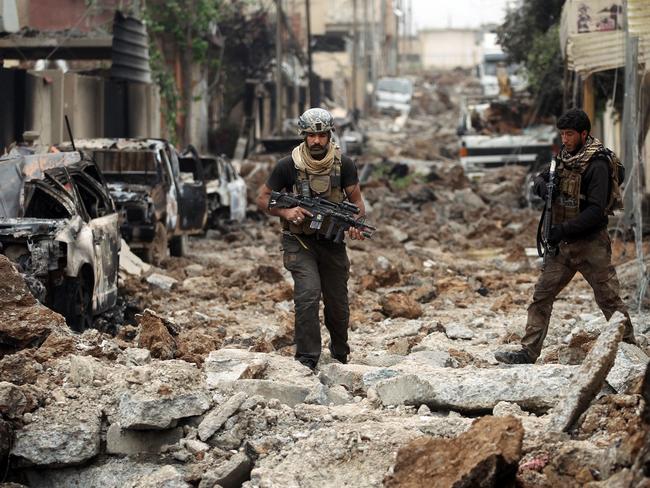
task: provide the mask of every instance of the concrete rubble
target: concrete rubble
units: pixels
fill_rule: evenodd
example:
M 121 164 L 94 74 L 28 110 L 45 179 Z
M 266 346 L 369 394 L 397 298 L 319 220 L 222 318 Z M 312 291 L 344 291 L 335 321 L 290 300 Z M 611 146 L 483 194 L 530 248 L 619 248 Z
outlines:
M 587 282 L 576 277 L 557 299 L 541 358 L 533 365 L 500 365 L 492 356 L 497 349 L 518 349 L 540 261 L 527 250 L 534 248 L 539 213 L 522 206 L 526 167 L 495 168 L 479 182 L 467 178 L 457 160 L 458 140 L 455 131 L 460 93 L 473 87 L 466 73 L 455 71 L 430 75 L 418 84 L 418 106 L 407 118 L 373 117 L 362 120 L 369 148 L 358 160 L 370 222 L 379 229 L 371 240 L 349 242 L 350 356 L 347 365 L 330 358 L 327 334 L 323 327 L 323 352 L 315 373 L 294 360 L 292 280 L 282 264 L 278 219 L 253 219 L 189 240 L 186 256 L 166 258 L 159 267 L 147 267 L 126 251 L 120 274 L 120 297 L 137 302 L 112 334 L 107 327 L 74 334 L 60 317 L 35 301 L 17 269 L 0 255 L 0 393 L 0 473 L 9 473 L 4 481 L 37 488 L 65 487 L 309 487 L 520 486 L 526 488 L 643 486 L 647 482 L 650 388 L 647 313 L 631 306 L 638 274 L 630 261 L 634 244 L 614 241 L 613 257 L 636 330 L 638 346 L 620 343 L 620 316 L 607 323 L 601 316 Z M 257 154 L 242 164 L 256 185 L 265 180 L 275 156 Z
M 623 335 L 625 317 L 620 312 L 616 312 L 612 317 L 606 329 L 601 333 L 580 367 L 569 387 L 565 386 L 563 395 L 553 410 L 550 427 L 551 431 L 559 432 L 568 430 L 589 405 L 602 386 L 616 358 L 616 354 Z

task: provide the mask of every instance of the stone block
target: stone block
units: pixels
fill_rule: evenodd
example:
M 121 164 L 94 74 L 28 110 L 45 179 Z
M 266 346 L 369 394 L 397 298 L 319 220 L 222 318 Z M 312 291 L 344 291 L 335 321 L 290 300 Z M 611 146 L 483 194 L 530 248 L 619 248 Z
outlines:
M 553 432 L 559 432 L 568 430 L 586 409 L 600 390 L 607 376 L 615 361 L 618 347 L 623 335 L 625 317 L 620 312 L 616 312 L 610 320 L 607 326 L 600 335 L 586 357 L 572 381 L 561 388 L 561 399 L 553 410 L 549 429 Z
M 451 410 L 470 413 L 489 412 L 501 401 L 516 403 L 524 409 L 538 413 L 543 413 L 555 405 L 564 386 L 571 382 L 577 370 L 577 366 L 566 366 L 550 365 L 520 365 L 511 367 L 484 369 L 469 367 L 457 369 L 443 368 L 436 371 L 432 369 L 423 374 L 405 374 L 381 381 L 374 385 L 379 400 L 385 405 L 427 405 L 433 410 Z
M 619 345 L 614 363 L 606 379 L 607 383 L 620 394 L 632 394 L 643 378 L 649 358 L 638 346 L 622 342 Z
M 171 445 L 177 443 L 183 436 L 183 429 L 179 427 L 165 430 L 147 431 L 122 429 L 118 424 L 112 424 L 108 429 L 106 436 L 106 450 L 107 454 L 135 455 L 143 453 L 149 453 L 154 454 L 159 453 L 164 445 Z
M 198 427 L 198 432 L 199 438 L 203 441 L 208 440 L 239 408 L 247 397 L 246 393 L 238 392 L 223 404 L 216 407 L 208 413 Z

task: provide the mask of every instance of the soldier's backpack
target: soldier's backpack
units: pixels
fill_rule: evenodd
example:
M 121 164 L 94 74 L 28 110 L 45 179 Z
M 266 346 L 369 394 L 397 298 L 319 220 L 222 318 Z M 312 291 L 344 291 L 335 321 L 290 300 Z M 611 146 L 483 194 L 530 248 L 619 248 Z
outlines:
M 621 187 L 625 179 L 625 168 L 615 153 L 608 148 L 605 148 L 604 152 L 610 166 L 611 191 L 609 197 L 606 209 L 607 214 L 612 215 L 617 210 L 623 210 L 624 207 Z

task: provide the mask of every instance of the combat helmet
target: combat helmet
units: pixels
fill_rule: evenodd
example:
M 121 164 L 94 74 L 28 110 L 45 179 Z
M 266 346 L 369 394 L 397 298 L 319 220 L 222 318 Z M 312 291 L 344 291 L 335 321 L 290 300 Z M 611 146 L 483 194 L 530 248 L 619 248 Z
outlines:
M 299 131 L 300 135 L 305 135 L 309 133 L 330 132 L 334 130 L 334 118 L 328 111 L 321 108 L 311 108 L 307 110 L 299 117 L 298 122 Z

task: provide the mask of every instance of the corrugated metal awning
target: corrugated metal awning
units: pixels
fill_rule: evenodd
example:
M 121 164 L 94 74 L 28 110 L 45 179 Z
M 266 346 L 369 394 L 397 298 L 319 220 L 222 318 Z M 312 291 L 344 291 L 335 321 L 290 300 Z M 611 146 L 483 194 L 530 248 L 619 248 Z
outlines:
M 569 69 L 575 71 L 584 76 L 600 71 L 622 67 L 625 65 L 625 41 L 623 4 L 622 0 L 568 0 L 563 7 L 560 34 L 561 48 Z M 650 3 L 646 0 L 628 0 L 628 13 L 630 35 L 639 36 L 639 63 L 650 63 Z

